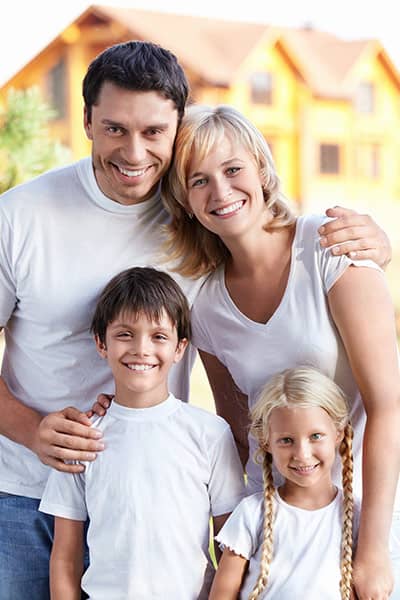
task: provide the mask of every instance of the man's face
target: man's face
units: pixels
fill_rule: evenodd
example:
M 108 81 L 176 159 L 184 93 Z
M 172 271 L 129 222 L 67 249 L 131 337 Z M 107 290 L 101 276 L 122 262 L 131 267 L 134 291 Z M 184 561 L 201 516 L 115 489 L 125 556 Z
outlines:
M 84 125 L 87 136 L 92 142 L 92 157 L 97 183 L 104 194 L 116 202 L 126 205 L 136 204 L 148 199 L 154 193 L 161 178 L 166 171 L 171 161 L 173 146 L 178 124 L 178 113 L 172 101 L 156 91 L 133 91 L 125 89 L 106 81 L 102 87 L 96 105 L 92 106 L 91 120 L 89 123 L 85 110 Z

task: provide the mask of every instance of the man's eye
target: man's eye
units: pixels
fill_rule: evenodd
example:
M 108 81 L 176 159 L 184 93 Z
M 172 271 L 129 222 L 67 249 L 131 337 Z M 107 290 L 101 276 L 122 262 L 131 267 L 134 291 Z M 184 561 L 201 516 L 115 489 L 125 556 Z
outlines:
M 118 127 L 112 126 L 108 126 L 107 128 L 107 132 L 111 134 L 119 134 L 121 133 L 121 129 Z

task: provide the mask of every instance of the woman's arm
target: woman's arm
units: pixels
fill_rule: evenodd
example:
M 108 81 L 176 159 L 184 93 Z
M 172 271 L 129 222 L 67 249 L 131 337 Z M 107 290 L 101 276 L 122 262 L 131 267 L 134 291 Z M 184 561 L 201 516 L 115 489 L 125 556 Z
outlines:
M 237 600 L 248 563 L 244 557 L 236 554 L 229 549 L 225 548 L 215 576 L 213 582 L 210 593 L 209 600 Z
M 50 561 L 50 582 L 51 600 L 81 600 L 81 580 L 83 572 L 84 550 L 84 522 L 57 517 L 55 517 L 55 528 L 54 541 Z
M 389 264 L 392 254 L 392 248 L 388 237 L 384 230 L 378 226 L 376 222 L 368 215 L 359 214 L 353 210 L 337 206 L 326 211 L 327 216 L 335 218 L 322 226 L 319 231 L 321 235 L 321 245 L 324 247 L 330 247 L 339 244 L 334 250 L 334 254 L 340 255 L 347 254 L 353 259 L 371 259 L 384 269 Z
M 244 467 L 248 459 L 249 450 L 248 445 L 248 436 L 249 420 L 247 396 L 240 392 L 226 367 L 214 356 L 203 351 L 199 351 L 213 394 L 217 414 L 224 418 L 229 424 L 231 428 L 238 450 L 241 461 Z
M 354 584 L 359 600 L 383 600 L 390 593 L 393 583 L 388 550 L 388 539 L 392 516 L 393 504 L 400 464 L 400 378 L 396 345 L 396 337 L 393 306 L 382 274 L 373 269 L 360 267 L 349 267 L 334 285 L 328 295 L 331 312 L 346 349 L 354 376 L 358 385 L 365 407 L 367 419 L 363 443 L 363 493 L 358 544 L 354 565 Z

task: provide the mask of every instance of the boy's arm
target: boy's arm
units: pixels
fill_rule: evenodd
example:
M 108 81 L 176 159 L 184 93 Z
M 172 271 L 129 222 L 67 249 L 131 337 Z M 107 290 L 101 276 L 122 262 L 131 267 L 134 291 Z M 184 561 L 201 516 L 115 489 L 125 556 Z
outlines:
M 209 600 L 237 600 L 248 563 L 244 557 L 236 554 L 227 548 L 225 548 L 215 576 L 213 582 L 210 593 Z
M 56 517 L 55 520 L 55 528 L 54 541 L 50 561 L 50 582 L 51 600 L 81 600 L 81 580 L 83 572 L 84 550 L 84 522 Z

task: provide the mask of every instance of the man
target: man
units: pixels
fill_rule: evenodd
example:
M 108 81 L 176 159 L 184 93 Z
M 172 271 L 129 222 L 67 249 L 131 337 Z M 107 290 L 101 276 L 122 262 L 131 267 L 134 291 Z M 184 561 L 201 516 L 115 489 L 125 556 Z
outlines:
M 188 86 L 183 70 L 170 52 L 151 43 L 129 42 L 108 48 L 91 63 L 83 83 L 85 132 L 92 143 L 92 157 L 48 173 L 4 194 L 0 204 L 0 326 L 5 328 L 6 346 L 0 382 L 0 586 L 2 600 L 44 600 L 48 599 L 48 565 L 53 525 L 51 517 L 36 511 L 50 467 L 76 473 L 83 468 L 75 464 L 64 464 L 65 460 L 93 460 L 104 447 L 99 432 L 88 428 L 90 422 L 83 411 L 88 409 L 99 392 L 111 391 L 111 373 L 96 354 L 89 330 L 90 321 L 99 291 L 112 276 L 130 266 L 161 265 L 162 226 L 168 219 L 160 201 L 159 184 L 170 163 L 175 136 L 187 100 Z M 350 239 L 342 251 L 358 252 L 371 237 L 369 256 L 381 263 L 388 261 L 387 237 L 367 218 L 337 208 L 330 216 L 343 216 L 325 227 L 326 245 Z M 177 396 L 186 400 L 191 362 L 188 351 L 186 361 L 182 361 L 170 381 L 170 389 Z M 201 282 L 179 280 L 191 302 Z

